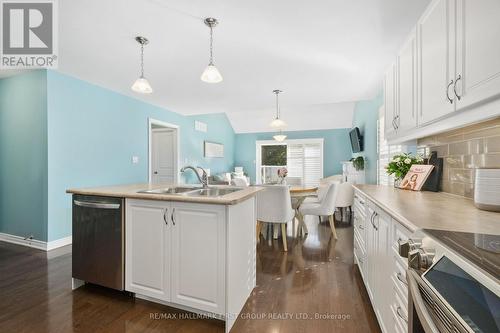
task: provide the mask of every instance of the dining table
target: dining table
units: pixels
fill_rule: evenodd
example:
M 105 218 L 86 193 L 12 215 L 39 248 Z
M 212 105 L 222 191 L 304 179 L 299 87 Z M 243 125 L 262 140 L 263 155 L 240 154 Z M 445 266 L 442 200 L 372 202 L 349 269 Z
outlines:
M 293 185 L 295 186 L 290 186 L 290 195 L 292 199 L 292 207 L 295 211 L 295 217 L 298 222 L 297 232 L 298 236 L 304 234 L 308 234 L 308 230 L 306 225 L 304 221 L 304 216 L 300 213 L 299 209 L 302 204 L 307 197 L 313 197 L 317 195 L 317 187 L 311 186 L 297 186 Z

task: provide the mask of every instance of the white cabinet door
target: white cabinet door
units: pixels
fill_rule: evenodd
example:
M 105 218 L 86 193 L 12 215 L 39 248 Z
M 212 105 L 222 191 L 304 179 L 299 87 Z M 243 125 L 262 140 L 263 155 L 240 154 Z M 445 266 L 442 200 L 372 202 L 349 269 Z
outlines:
M 375 297 L 377 301 L 376 311 L 378 312 L 379 321 L 383 332 L 388 332 L 388 328 L 393 327 L 393 319 L 390 307 L 393 295 L 392 293 L 387 291 L 392 290 L 391 279 L 391 272 L 393 271 L 392 254 L 390 249 L 391 231 L 391 217 L 379 209 L 376 209 L 377 214 L 373 221 L 376 226 L 377 238 L 377 247 L 376 251 L 377 261 L 376 259 L 377 265 L 376 269 L 377 271 L 375 285 L 376 283 L 376 292 Z
M 170 203 L 161 201 L 149 201 L 126 199 L 126 225 L 125 232 L 126 236 L 125 273 L 125 285 L 126 290 L 166 301 L 170 301 L 170 241 L 171 237 L 170 228 L 167 227 L 168 219 L 170 212 Z
M 225 243 L 225 206 L 184 203 L 172 203 L 173 215 L 171 221 L 173 225 L 172 232 L 172 302 L 215 313 L 224 314 L 225 310 Z
M 455 71 L 454 32 L 454 14 L 455 0 L 435 0 L 429 6 L 417 25 L 418 42 L 419 74 L 419 125 L 426 124 L 453 112 L 455 108 L 455 102 L 453 90 L 454 75 Z
M 457 8 L 457 53 L 456 94 L 461 97 L 457 104 L 457 108 L 463 108 L 491 98 L 500 95 L 500 0 L 459 0 Z
M 405 44 L 398 55 L 397 62 L 397 109 L 396 122 L 398 130 L 400 133 L 417 127 L 417 83 L 416 34 L 416 30 L 414 30 Z
M 366 230 L 365 228 L 366 236 L 366 263 L 365 261 L 366 278 L 365 285 L 370 298 L 375 309 L 376 304 L 375 289 L 374 280 L 376 276 L 378 270 L 376 261 L 377 257 L 376 255 L 378 239 L 377 241 L 377 233 L 373 223 L 374 211 L 370 204 L 368 207 L 368 215 L 366 219 Z
M 388 70 L 385 75 L 384 82 L 384 103 L 385 113 L 384 117 L 385 125 L 385 136 L 388 137 L 394 136 L 396 132 L 396 118 L 397 114 L 396 107 L 396 65 L 392 64 Z

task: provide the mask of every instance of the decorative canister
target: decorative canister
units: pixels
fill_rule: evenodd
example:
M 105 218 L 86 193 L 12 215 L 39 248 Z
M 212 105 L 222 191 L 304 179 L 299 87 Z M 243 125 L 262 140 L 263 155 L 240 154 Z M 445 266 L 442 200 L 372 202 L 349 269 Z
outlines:
M 496 211 L 500 212 L 500 168 L 491 169 L 481 168 L 476 170 L 475 175 L 474 198 L 474 202 L 476 207 L 480 209 L 492 211 Z

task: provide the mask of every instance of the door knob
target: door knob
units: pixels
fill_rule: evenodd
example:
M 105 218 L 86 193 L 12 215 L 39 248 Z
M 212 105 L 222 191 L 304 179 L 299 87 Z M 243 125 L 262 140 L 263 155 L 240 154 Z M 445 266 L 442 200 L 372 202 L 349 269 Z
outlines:
M 155 176 L 157 174 L 159 173 L 156 171 L 154 171 Z

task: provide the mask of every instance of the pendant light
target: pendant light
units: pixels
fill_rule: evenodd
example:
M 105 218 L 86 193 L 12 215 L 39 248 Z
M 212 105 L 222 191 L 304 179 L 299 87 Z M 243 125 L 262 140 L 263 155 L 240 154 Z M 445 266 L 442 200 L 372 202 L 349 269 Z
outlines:
M 286 127 L 287 125 L 284 121 L 280 119 L 280 113 L 279 98 L 279 94 L 283 91 L 279 90 L 273 90 L 273 92 L 276 96 L 276 116 L 275 118 L 270 124 L 271 127 L 277 129 L 282 129 Z
M 282 130 L 280 130 L 279 133 L 273 136 L 274 140 L 279 141 L 277 142 L 282 142 L 288 137 L 282 133 Z
M 138 93 L 146 94 L 150 94 L 154 91 L 153 90 L 147 79 L 144 76 L 144 45 L 147 45 L 149 42 L 147 38 L 141 36 L 137 36 L 135 39 L 141 46 L 141 74 L 139 78 L 135 81 L 131 88 L 134 91 Z
M 214 18 L 205 18 L 204 22 L 210 29 L 210 57 L 208 65 L 204 71 L 201 76 L 201 80 L 208 83 L 218 83 L 223 80 L 222 76 L 218 70 L 215 66 L 213 60 L 213 28 L 218 24 L 218 20 Z

